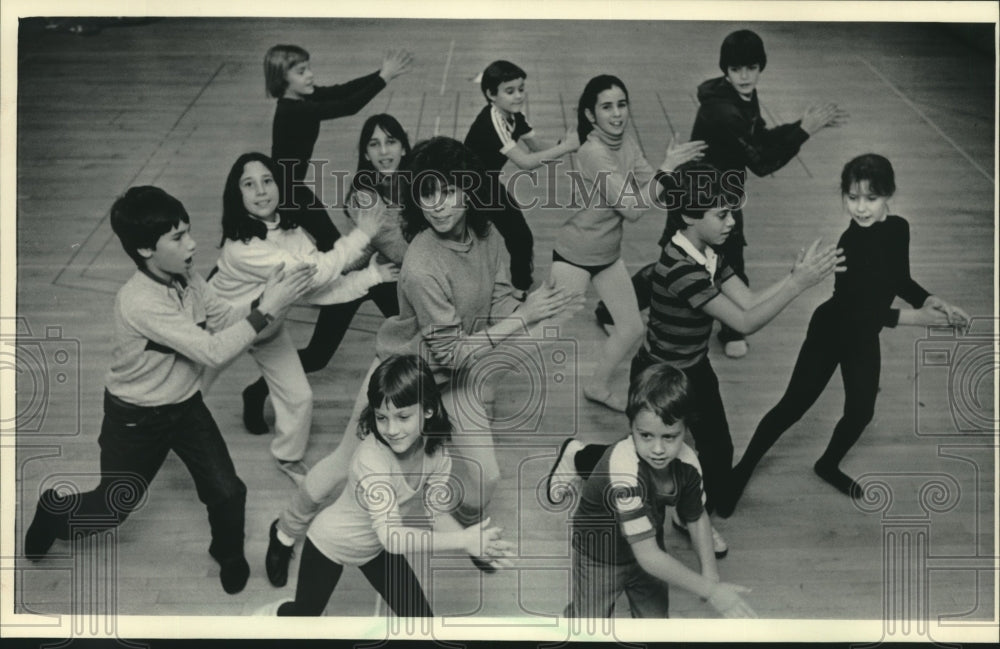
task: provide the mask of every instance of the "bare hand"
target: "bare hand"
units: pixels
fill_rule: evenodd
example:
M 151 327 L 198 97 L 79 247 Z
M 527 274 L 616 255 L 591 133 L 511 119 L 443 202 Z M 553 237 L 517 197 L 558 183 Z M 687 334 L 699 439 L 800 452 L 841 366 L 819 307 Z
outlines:
M 711 595 L 708 599 L 708 604 L 711 606 L 725 618 L 758 618 L 757 613 L 741 598 L 740 593 L 749 593 L 751 589 L 744 586 L 727 583 L 720 583 L 713 590 Z
M 805 250 L 801 250 L 792 269 L 791 279 L 798 286 L 799 290 L 804 290 L 818 283 L 838 268 L 845 261 L 841 250 L 832 245 L 821 247 L 822 239 L 817 239 Z
M 931 304 L 927 301 L 921 308 L 914 311 L 915 319 L 913 324 L 930 326 L 935 325 L 952 325 L 947 310 Z
M 390 222 L 390 216 L 384 202 L 375 193 L 366 197 L 365 201 L 351 210 L 357 228 L 368 235 L 369 239 L 373 239 L 381 229 L 388 226 Z
M 312 287 L 312 279 L 317 270 L 315 265 L 301 262 L 288 271 L 284 269 L 285 265 L 282 261 L 274 270 L 268 279 L 258 305 L 259 310 L 263 313 L 271 315 L 276 315 L 294 303 Z
M 970 320 L 970 316 L 965 311 L 958 307 L 950 304 L 939 298 L 933 295 L 928 297 L 924 304 L 924 307 L 930 307 L 944 314 L 948 320 L 947 324 L 962 330 L 967 328 Z
M 409 67 L 413 60 L 413 54 L 406 50 L 400 50 L 390 49 L 384 55 L 381 68 L 379 74 L 387 82 L 409 71 Z
M 578 132 L 575 127 L 569 127 L 567 130 L 564 138 L 558 143 L 567 148 L 567 152 L 574 152 L 578 150 L 580 146 L 580 141 Z
M 559 315 L 567 315 L 576 311 L 583 307 L 584 299 L 583 295 L 565 292 L 562 288 L 558 288 L 550 278 L 538 288 L 527 295 L 523 306 L 519 311 L 529 325 Z
M 378 260 L 378 254 L 373 254 L 369 262 L 369 267 L 374 267 L 377 271 L 382 283 L 397 281 L 399 276 L 399 266 L 393 263 L 380 264 Z
M 676 169 L 684 163 L 694 160 L 698 160 L 702 158 L 708 145 L 704 141 L 698 140 L 681 144 L 677 142 L 676 136 L 674 136 L 668 145 L 663 164 L 661 164 L 660 169 L 669 173 Z
M 834 103 L 828 103 L 821 106 L 811 106 L 806 110 L 801 119 L 800 125 L 802 129 L 811 135 L 826 127 L 834 127 L 839 126 L 846 122 L 848 115 L 845 111 L 839 108 Z
M 514 545 L 501 539 L 502 528 L 490 526 L 490 518 L 488 517 L 478 523 L 466 528 L 467 540 L 465 549 L 468 554 L 489 563 L 495 567 L 511 567 L 512 563 L 508 560 L 513 554 Z

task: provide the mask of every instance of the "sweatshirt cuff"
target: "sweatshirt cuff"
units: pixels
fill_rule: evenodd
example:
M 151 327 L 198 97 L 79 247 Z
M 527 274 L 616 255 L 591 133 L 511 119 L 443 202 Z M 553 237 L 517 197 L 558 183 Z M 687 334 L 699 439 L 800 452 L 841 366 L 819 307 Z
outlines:
M 895 328 L 898 324 L 899 321 L 900 311 L 898 308 L 890 308 L 885 319 L 884 325 L 891 328 Z
M 256 333 L 260 333 L 269 323 L 268 319 L 259 311 L 255 305 L 246 319 L 248 323 L 252 326 Z

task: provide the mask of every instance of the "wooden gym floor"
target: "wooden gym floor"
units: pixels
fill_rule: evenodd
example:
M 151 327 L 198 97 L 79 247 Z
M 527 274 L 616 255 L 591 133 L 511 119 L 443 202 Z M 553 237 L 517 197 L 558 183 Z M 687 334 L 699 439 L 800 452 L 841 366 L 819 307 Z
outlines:
M 157 184 L 181 199 L 192 216 L 199 270 L 206 274 L 216 258 L 222 185 L 232 160 L 245 150 L 269 151 L 273 101 L 264 97 L 260 60 L 270 44 L 297 43 L 309 49 L 318 83 L 338 83 L 376 69 L 385 46 L 406 47 L 417 56 L 411 73 L 395 81 L 359 114 L 323 125 L 314 157 L 329 159 L 329 169 L 353 171 L 359 125 L 373 112 L 391 112 L 417 141 L 437 133 L 462 138 L 483 101 L 474 77 L 491 60 L 508 57 L 528 71 L 529 119 L 539 132 L 556 140 L 574 120 L 576 99 L 589 76 L 609 71 L 623 78 L 631 94 L 634 126 L 650 161 L 657 165 L 673 130 L 686 139 L 696 110 L 696 84 L 717 74 L 718 44 L 732 30 L 749 26 L 763 37 L 770 58 L 758 89 L 769 124 L 794 120 L 812 101 L 836 101 L 851 113 L 848 125 L 813 136 L 796 159 L 772 176 L 750 180 L 747 207 L 748 271 L 754 285 L 763 286 L 787 272 L 793 253 L 818 235 L 833 241 L 847 225 L 838 197 L 839 171 L 849 157 L 872 150 L 887 155 L 896 167 L 899 191 L 891 206 L 912 223 L 912 274 L 928 289 L 985 318 L 981 337 L 930 340 L 921 328 L 886 330 L 882 336 L 882 379 L 876 418 L 846 460 L 845 470 L 885 486 L 872 492 L 888 499 L 863 511 L 812 475 L 811 464 L 824 448 L 843 402 L 839 378 L 763 462 L 734 517 L 716 524 L 732 546 L 719 568 L 725 580 L 753 587 L 749 601 L 764 618 L 881 620 L 906 578 L 924 586 L 918 617 L 995 620 L 995 451 L 982 419 L 993 422 L 994 375 L 949 383 L 949 368 L 925 364 L 926 349 L 970 349 L 989 358 L 995 274 L 994 60 L 937 24 L 792 23 L 238 19 L 163 19 L 78 37 L 23 23 L 17 72 L 17 325 L 39 358 L 68 360 L 68 382 L 42 383 L 52 377 L 20 372 L 15 509 L 10 510 L 17 551 L 41 488 L 59 482 L 90 488 L 96 481 L 103 374 L 112 352 L 111 312 L 115 291 L 134 269 L 110 230 L 106 214 L 113 199 L 133 184 Z M 104 605 L 130 615 L 239 615 L 293 592 L 296 560 L 287 589 L 271 588 L 262 569 L 268 526 L 291 493 L 291 484 L 273 467 L 267 440 L 243 432 L 239 393 L 257 370 L 244 356 L 222 378 L 207 400 L 248 488 L 246 552 L 253 574 L 243 593 L 223 595 L 211 557 L 205 512 L 180 461 L 169 458 L 141 507 L 119 531 L 111 558 L 92 547 L 79 549 L 75 561 L 63 541 L 39 564 L 17 557 L 12 566 L 15 611 L 58 615 Z M 518 568 L 484 579 L 467 561 L 435 559 L 430 589 L 437 614 L 529 618 L 559 613 L 567 601 L 567 512 L 541 508 L 535 492 L 563 436 L 610 443 L 627 431 L 627 419 L 581 400 L 572 383 L 592 369 L 592 351 L 603 336 L 592 317 L 593 291 L 586 309 L 562 329 L 556 343 L 571 351 L 561 386 L 516 372 L 500 391 L 500 417 L 516 418 L 526 402 L 538 405 L 535 431 L 496 435 L 503 477 L 490 512 L 519 548 Z M 830 280 L 802 296 L 764 330 L 750 338 L 751 353 L 739 362 L 724 357 L 715 340 L 710 354 L 721 383 L 738 459 L 760 417 L 775 403 L 785 386 L 811 312 L 832 291 Z M 329 367 L 309 377 L 317 397 L 309 463 L 334 449 L 372 353 L 373 334 L 382 320 L 370 302 L 362 310 Z M 376 596 L 357 570 L 347 570 L 330 603 L 327 615 L 371 616 Z M 627 227 L 623 256 L 632 270 L 654 259 L 662 221 L 652 216 Z M 527 214 L 536 238 L 536 278 L 547 276 L 554 233 L 570 210 L 533 210 Z M 901 520 L 927 543 L 902 567 L 890 561 Z M 670 605 L 676 618 L 714 617 L 708 606 L 676 588 Z M 297 307 L 290 328 L 297 341 L 308 340 L 314 311 Z M 949 393 L 983 398 L 969 431 L 968 408 L 949 409 Z M 667 548 L 690 566 L 697 562 L 686 541 L 667 529 Z M 544 177 L 535 190 L 520 182 L 520 198 L 545 197 L 550 187 Z M 80 590 L 79 572 L 100 569 L 92 594 Z M 343 196 L 326 185 L 325 199 L 336 206 Z M 569 198 L 564 177 L 553 189 L 561 200 Z M 331 208 L 336 224 L 346 227 L 339 207 Z M 626 366 L 615 375 L 625 391 Z

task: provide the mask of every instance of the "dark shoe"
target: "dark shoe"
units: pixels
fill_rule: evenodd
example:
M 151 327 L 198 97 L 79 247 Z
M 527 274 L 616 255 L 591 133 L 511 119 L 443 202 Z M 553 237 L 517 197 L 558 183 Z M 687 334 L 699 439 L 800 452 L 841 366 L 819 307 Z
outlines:
M 599 302 L 595 310 L 595 316 L 599 325 L 605 333 L 609 335 L 608 327 L 614 326 L 613 318 L 603 302 Z
M 271 584 L 276 587 L 284 587 L 287 583 L 289 566 L 293 553 L 294 547 L 285 545 L 277 538 L 277 519 L 275 519 L 270 527 L 269 536 L 269 542 L 265 558 L 265 567 L 267 576 Z
M 490 563 L 486 562 L 479 558 L 470 556 L 470 559 L 475 566 L 481 571 L 486 574 L 492 574 L 497 572 L 497 568 Z
M 255 435 L 260 435 L 268 433 L 269 429 L 264 418 L 264 402 L 268 393 L 266 384 L 262 379 L 244 388 L 242 393 L 243 405 L 243 422 L 248 432 Z
M 58 515 L 53 512 L 53 503 L 60 498 L 52 489 L 46 489 L 41 495 L 36 507 L 35 515 L 25 535 L 24 546 L 24 555 L 33 562 L 44 558 L 57 537 L 56 527 L 59 521 Z
M 226 559 L 220 562 L 220 580 L 223 588 L 227 594 L 236 594 L 243 590 L 248 580 L 250 573 L 250 568 L 244 556 L 239 556 Z
M 836 466 L 831 466 L 824 463 L 820 460 L 815 463 L 814 468 L 814 472 L 822 479 L 833 486 L 840 491 L 854 499 L 861 499 L 863 496 L 863 488 L 855 481 L 844 473 Z

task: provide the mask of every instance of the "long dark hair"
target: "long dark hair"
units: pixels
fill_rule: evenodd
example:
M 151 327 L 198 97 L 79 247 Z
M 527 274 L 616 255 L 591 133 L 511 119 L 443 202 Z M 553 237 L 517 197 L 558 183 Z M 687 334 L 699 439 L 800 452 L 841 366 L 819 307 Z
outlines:
M 595 111 L 598 95 L 604 91 L 616 87 L 620 88 L 624 93 L 627 101 L 629 96 L 627 88 L 621 80 L 616 76 L 604 74 L 596 76 L 589 81 L 579 99 L 577 114 L 578 133 L 581 143 L 585 142 L 587 137 L 594 127 L 586 115 L 586 110 Z
M 401 204 L 401 184 L 397 173 L 385 177 L 366 156 L 368 143 L 372 137 L 376 126 L 402 144 L 403 154 L 399 164 L 402 169 L 411 151 L 411 145 L 407 134 L 398 120 L 389 114 L 382 113 L 373 115 L 366 120 L 362 127 L 358 144 L 358 155 L 357 170 L 352 180 L 350 191 L 345 202 L 345 213 L 347 213 L 347 206 L 351 204 L 355 193 L 361 191 L 375 192 L 386 204 L 395 205 Z
M 358 434 L 361 439 L 372 433 L 381 444 L 388 445 L 378 430 L 374 412 L 387 402 L 398 408 L 419 404 L 422 417 L 424 412 L 431 411 L 431 415 L 425 419 L 422 432 L 425 442 L 424 450 L 427 455 L 432 455 L 438 447 L 451 439 L 452 424 L 442 402 L 440 390 L 428 365 L 423 359 L 415 355 L 393 355 L 382 362 L 374 371 L 367 386 L 367 404 L 359 419 Z
M 491 221 L 485 208 L 490 204 L 491 185 L 477 156 L 459 141 L 443 136 L 437 136 L 421 142 L 415 146 L 408 157 L 403 177 L 405 181 L 403 195 L 404 236 L 409 242 L 420 232 L 430 227 L 418 202 L 420 197 L 428 197 L 450 185 L 462 188 L 466 196 L 466 224 L 478 238 L 485 238 L 491 229 Z
M 220 242 L 220 248 L 228 240 L 248 242 L 254 237 L 265 239 L 267 235 L 267 226 L 261 221 L 251 216 L 245 206 L 239 184 L 247 164 L 256 161 L 264 165 L 273 176 L 279 192 L 279 206 L 281 202 L 281 175 L 274 161 L 270 157 L 258 152 L 250 152 L 240 155 L 232 166 L 225 182 L 223 197 L 222 224 L 222 236 Z M 279 227 L 287 230 L 297 226 L 293 219 L 278 209 Z

